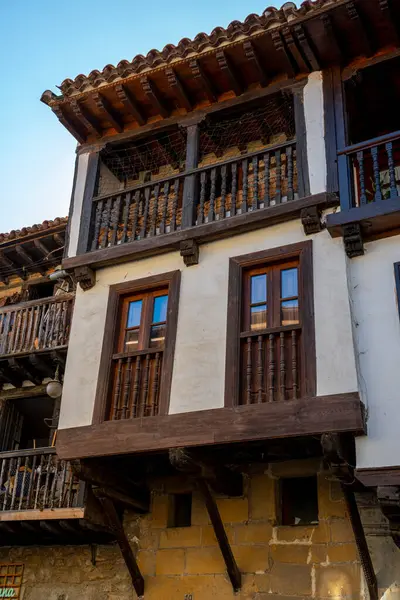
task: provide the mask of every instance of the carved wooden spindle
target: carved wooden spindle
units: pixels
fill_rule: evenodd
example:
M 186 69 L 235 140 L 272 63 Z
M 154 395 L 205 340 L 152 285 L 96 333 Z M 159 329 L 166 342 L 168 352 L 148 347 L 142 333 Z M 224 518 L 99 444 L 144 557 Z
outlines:
M 113 412 L 112 419 L 115 420 L 119 418 L 120 414 L 119 415 L 120 410 L 119 406 L 120 400 L 120 393 L 121 387 L 122 373 L 123 359 L 119 358 L 117 364 L 117 371 L 115 387 L 114 393 L 113 404 Z
M 125 243 L 128 239 L 128 232 L 129 216 L 131 200 L 131 192 L 127 192 L 125 196 L 125 199 L 123 215 L 123 222 L 121 238 L 121 243 Z
M 164 234 L 166 231 L 167 212 L 168 210 L 169 190 L 170 182 L 166 181 L 164 185 L 163 195 L 164 197 L 163 207 L 162 212 L 162 216 L 160 226 L 160 234 Z
M 248 336 L 247 341 L 247 352 L 246 375 L 246 404 L 252 404 L 252 338 Z
M 6 472 L 5 478 L 5 482 L 10 482 L 10 479 L 12 475 L 12 471 L 13 459 L 9 459 L 8 462 L 5 458 L 4 461 L 6 463 L 5 474 Z M 9 493 L 4 493 L 3 504 L 3 511 L 8 509 L 7 508 L 7 502 L 9 495 Z M 9 489 L 7 489 L 7 492 L 9 492 Z M 8 483 L 7 486 L 9 485 Z
M 35 339 L 37 338 L 40 314 L 40 307 L 35 307 L 34 310 L 33 323 L 32 327 L 31 342 L 29 349 L 30 350 L 34 350 Z
M 70 508 L 72 503 L 72 492 L 74 480 L 74 475 L 71 468 L 70 463 L 68 463 L 67 469 L 69 477 L 68 485 L 68 489 L 66 498 L 66 502 L 67 508 Z
M 204 223 L 204 210 L 206 191 L 207 171 L 202 171 L 200 175 L 200 187 L 199 208 L 197 224 L 199 224 L 199 225 Z
M 276 182 L 275 201 L 276 205 L 281 203 L 281 151 L 277 150 L 275 153 L 276 178 Z
M 231 206 L 230 215 L 233 216 L 236 214 L 237 191 L 237 164 L 238 163 L 234 162 L 231 165 L 231 179 L 232 177 L 231 186 Z
M 249 160 L 246 159 L 242 160 L 242 199 L 241 210 L 242 214 L 246 212 L 247 212 L 247 208 L 248 188 L 248 161 Z
M 20 313 L 21 312 L 17 311 L 13 313 L 14 317 L 11 331 L 9 347 L 9 353 L 15 353 L 15 344 L 17 339 L 19 327 L 20 317 Z
M 388 159 L 388 164 L 390 184 L 390 198 L 394 198 L 398 196 L 396 181 L 395 171 L 395 167 L 393 155 L 393 146 L 392 142 L 385 143 L 385 147 Z
M 27 495 L 26 508 L 29 509 L 32 507 L 32 497 L 34 488 L 36 469 L 37 456 L 35 455 L 34 454 L 31 468 L 31 472 L 28 486 Z
M 39 496 L 41 485 L 41 477 L 43 473 L 44 459 L 44 455 L 41 455 L 40 459 L 40 463 L 38 469 L 36 484 L 35 496 L 34 505 L 34 509 L 37 509 L 38 506 Z
M 55 494 L 56 490 L 56 484 L 58 480 L 59 476 L 59 472 L 60 462 L 58 458 L 56 456 L 55 461 L 54 470 L 52 483 L 50 491 L 49 501 L 48 504 L 51 509 L 54 507 Z
M 252 184 L 253 189 L 252 208 L 253 211 L 258 209 L 258 157 L 254 156 L 252 160 L 253 179 Z
M 286 390 L 285 379 L 286 375 L 285 356 L 285 345 L 284 332 L 281 332 L 280 335 L 280 396 L 282 401 L 284 401 L 286 396 Z
M 297 399 L 298 384 L 297 383 L 297 341 L 296 330 L 293 330 L 291 334 L 292 346 L 292 371 L 293 389 L 293 393 L 292 395 L 293 399 Z
M 103 200 L 99 200 L 96 204 L 95 219 L 93 237 L 91 247 L 92 252 L 100 247 L 100 240 L 99 240 L 101 224 L 103 211 Z
M 3 484 L 5 480 L 5 473 L 7 461 L 3 458 L 1 461 L 0 480 L 0 489 L 3 489 Z
M 269 334 L 269 350 L 268 373 L 268 380 L 269 398 L 269 402 L 273 402 L 275 393 L 274 387 L 275 373 L 275 354 L 274 350 L 275 338 L 274 334 Z
M 141 371 L 141 357 L 137 355 L 136 360 L 135 371 L 133 389 L 132 401 L 131 418 L 136 418 L 138 410 L 139 386 Z
M 126 419 L 127 417 L 128 404 L 130 392 L 131 382 L 132 357 L 128 357 L 127 362 L 125 368 L 125 376 L 123 396 L 123 404 L 121 412 L 121 419 Z
M 67 320 L 72 302 L 69 301 L 64 303 L 64 308 L 62 321 L 61 336 L 61 341 L 60 345 L 65 345 L 68 339 L 68 334 L 69 332 L 67 326 Z
M 373 164 L 373 168 L 375 188 L 375 201 L 378 202 L 382 200 L 382 197 L 380 181 L 380 175 L 378 157 L 378 146 L 373 146 L 370 151 L 371 151 L 372 160 Z
M 227 165 L 222 165 L 221 168 L 221 201 L 219 213 L 219 218 L 222 219 L 226 217 L 226 202 L 227 180 Z
M 151 355 L 146 353 L 145 362 L 144 372 L 143 385 L 143 391 L 142 400 L 140 408 L 140 416 L 142 417 L 147 416 L 146 411 L 148 404 L 149 377 L 150 367 L 150 359 Z
M 149 186 L 145 188 L 144 193 L 144 198 L 145 198 L 143 215 L 142 220 L 142 227 L 140 235 L 140 238 L 143 239 L 146 237 L 148 220 L 150 205 L 150 199 L 152 190 L 153 189 Z
M 62 473 L 60 487 L 59 507 L 60 509 L 63 505 L 64 494 L 66 477 L 67 473 L 67 465 L 66 461 L 62 461 Z
M 111 205 L 112 200 L 110 197 L 106 202 L 105 209 L 102 215 L 102 219 L 101 228 L 103 232 L 101 240 L 100 248 L 105 248 L 108 246 L 109 228 L 110 223 Z
M 11 501 L 10 510 L 13 510 L 14 508 L 16 496 L 16 492 L 18 487 L 18 480 L 21 464 L 21 457 L 18 457 L 16 467 L 14 478 L 14 485 L 13 485 Z
M 118 231 L 120 220 L 121 214 L 121 197 L 119 194 L 115 200 L 112 208 L 111 223 L 111 236 L 110 245 L 113 246 L 117 244 L 118 235 Z
M 208 222 L 214 221 L 215 217 L 215 209 L 216 187 L 216 183 L 217 169 L 213 168 L 211 171 L 210 195 L 210 198 L 208 214 Z
M 287 200 L 289 201 L 293 200 L 294 196 L 293 183 L 293 148 L 290 144 L 286 149 L 286 156 L 287 178 Z
M 359 172 L 360 192 L 360 204 L 366 204 L 367 200 L 365 184 L 364 159 L 364 152 L 365 151 L 361 150 L 357 152 L 357 160 L 359 167 Z
M 158 214 L 158 199 L 159 197 L 160 185 L 158 184 L 157 183 L 154 189 L 154 198 L 152 215 L 152 219 L 150 231 L 150 236 L 152 236 L 156 235 L 156 231 Z
M 151 408 L 151 416 L 158 415 L 158 399 L 159 383 L 160 361 L 160 354 L 161 353 L 157 352 L 155 357 L 154 378 L 152 391 Z
M 262 403 L 264 394 L 264 377 L 263 354 L 263 338 L 260 334 L 258 337 L 257 367 L 258 392 L 257 399 L 257 403 Z
M 173 199 L 172 208 L 172 214 L 170 230 L 175 232 L 177 225 L 177 218 L 178 200 L 179 196 L 180 180 L 181 179 L 177 178 L 174 183 Z
M 43 306 L 43 310 L 45 321 L 45 328 L 42 340 L 42 346 L 40 347 L 44 348 L 48 346 L 49 335 L 50 325 L 52 320 L 51 307 L 52 306 L 47 303 Z
M 45 482 L 43 490 L 43 507 L 46 507 L 47 499 L 49 491 L 50 474 L 52 469 L 52 456 L 53 455 L 49 454 L 46 463 L 46 471 Z
M 264 167 L 264 207 L 265 207 L 269 206 L 270 202 L 270 195 L 269 191 L 270 183 L 270 157 L 269 153 L 265 153 L 263 157 Z
M 140 190 L 137 190 L 134 197 L 134 205 L 132 221 L 132 227 L 131 234 L 129 240 L 130 241 L 135 241 L 137 228 L 139 211 L 140 199 Z
M 28 455 L 25 459 L 23 467 L 23 473 L 22 482 L 19 493 L 19 499 L 18 510 L 21 510 L 23 498 L 25 497 L 25 493 L 26 479 L 28 471 L 29 465 L 29 459 Z

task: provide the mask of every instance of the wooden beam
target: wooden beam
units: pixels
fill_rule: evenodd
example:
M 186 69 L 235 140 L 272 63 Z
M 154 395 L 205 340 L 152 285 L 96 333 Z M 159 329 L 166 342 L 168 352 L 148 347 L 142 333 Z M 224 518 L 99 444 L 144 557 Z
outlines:
M 217 505 L 210 491 L 208 484 L 205 480 L 200 478 L 197 483 L 200 492 L 204 500 L 218 543 L 220 549 L 227 569 L 228 575 L 234 591 L 237 592 L 241 589 L 241 574 L 239 570 L 231 548 L 228 539 Z
M 382 14 L 385 18 L 385 23 L 394 40 L 399 44 L 400 38 L 400 24 L 399 19 L 395 12 L 393 7 L 392 0 L 379 0 L 379 4 Z
M 79 519 L 84 518 L 84 508 L 52 508 L 54 509 L 12 511 L 0 512 L 0 521 L 29 521 L 61 519 Z
M 145 124 L 147 120 L 141 109 L 136 101 L 127 88 L 124 85 L 120 84 L 115 87 L 115 91 L 119 99 L 130 114 L 132 114 L 139 125 L 141 126 Z
M 99 123 L 96 118 L 85 109 L 82 104 L 79 104 L 77 100 L 71 100 L 71 106 L 73 111 L 76 117 L 85 127 L 89 133 L 93 133 L 97 137 L 102 137 L 103 131 Z
M 344 56 L 341 42 L 334 25 L 331 15 L 327 13 L 323 13 L 321 16 L 321 21 L 323 25 L 326 37 L 329 42 L 329 46 L 333 49 L 334 58 L 334 62 L 340 64 L 342 63 Z
M 198 59 L 193 59 L 188 63 L 194 77 L 201 87 L 210 103 L 217 102 L 217 95 L 215 91 L 214 87 L 210 79 L 204 70 Z
M 356 6 L 354 0 L 349 0 L 346 4 L 347 11 L 349 19 L 353 22 L 356 37 L 357 37 L 363 49 L 363 51 L 367 57 L 371 56 L 374 52 L 374 49 L 366 29 L 364 21 L 360 14 L 358 6 Z
M 33 242 L 36 249 L 40 252 L 43 257 L 43 258 L 47 258 L 49 256 L 50 252 L 49 250 L 43 241 L 39 239 L 34 239 Z
M 23 380 L 20 373 L 16 373 L 8 367 L 8 363 L 0 362 L 0 379 L 6 382 L 12 384 L 16 388 L 22 387 Z
M 16 245 L 15 250 L 19 257 L 24 261 L 26 268 L 30 268 L 34 272 L 39 272 L 44 274 L 47 270 L 45 265 L 36 265 L 35 262 L 36 262 L 28 252 L 24 249 L 22 245 Z
M 256 72 L 261 86 L 263 87 L 267 86 L 269 81 L 267 73 L 261 61 L 260 57 L 256 48 L 251 40 L 246 40 L 243 44 L 244 54 L 245 52 L 246 57 L 253 66 Z
M 164 118 L 168 116 L 169 112 L 160 96 L 160 94 L 155 85 L 148 77 L 142 77 L 140 80 L 143 90 L 156 112 Z
M 22 398 L 28 398 L 37 397 L 41 396 L 46 395 L 46 385 L 36 385 L 34 386 L 29 386 L 18 389 L 8 390 L 4 390 L 0 392 L 0 402 L 2 399 L 11 400 Z
M 295 77 L 298 70 L 297 65 L 293 57 L 288 48 L 286 41 L 284 41 L 283 37 L 280 31 L 276 29 L 271 31 L 271 38 L 273 42 L 276 51 L 283 55 L 284 60 L 286 68 L 286 72 L 290 78 Z
M 124 130 L 123 122 L 120 116 L 116 111 L 110 104 L 107 99 L 97 92 L 92 95 L 97 107 L 105 113 L 107 119 L 115 130 L 120 133 Z
M 75 138 L 79 143 L 84 143 L 86 140 L 86 136 L 84 136 L 81 130 L 76 128 L 75 124 L 71 120 L 64 112 L 60 106 L 55 105 L 50 108 L 57 117 L 60 122 Z
M 0 251 L 0 264 L 1 264 L 8 269 L 13 272 L 24 280 L 27 278 L 27 274 L 24 270 L 24 269 L 19 266 L 12 260 L 11 260 L 8 255 L 7 257 L 3 251 Z
M 65 238 L 63 234 L 59 233 L 54 233 L 52 237 L 53 237 L 54 242 L 61 248 L 62 247 L 64 247 L 65 243 Z
M 306 59 L 310 66 L 312 70 L 317 71 L 321 69 L 320 63 L 315 51 L 312 45 L 312 43 L 308 38 L 305 28 L 301 24 L 294 26 L 294 31 L 298 41 L 302 49 Z
M 135 591 L 138 597 L 144 596 L 144 579 L 141 573 L 131 547 L 125 533 L 118 513 L 112 500 L 106 497 L 99 497 L 99 501 L 101 502 L 111 530 L 115 535 L 117 542 L 119 546 L 126 565 L 130 574 Z
M 55 369 L 41 356 L 35 353 L 30 353 L 28 359 L 31 365 L 45 376 L 53 378 L 55 373 Z
M 7 362 L 9 367 L 16 375 L 24 380 L 30 381 L 39 386 L 42 382 L 42 377 L 30 369 L 25 366 L 21 361 L 15 358 L 10 358 Z
M 310 67 L 309 63 L 305 59 L 302 53 L 299 49 L 292 31 L 289 27 L 285 27 L 282 29 L 282 33 L 286 46 L 296 65 L 296 71 L 304 73 L 310 73 Z
M 165 71 L 170 86 L 178 100 L 180 105 L 188 112 L 192 111 L 193 107 L 188 95 L 183 86 L 178 76 L 174 70 L 171 68 Z
M 216 58 L 220 69 L 225 76 L 231 88 L 234 92 L 236 96 L 240 96 L 243 93 L 244 89 L 241 83 L 234 67 L 231 61 L 224 51 L 225 50 L 219 50 L 216 54 Z

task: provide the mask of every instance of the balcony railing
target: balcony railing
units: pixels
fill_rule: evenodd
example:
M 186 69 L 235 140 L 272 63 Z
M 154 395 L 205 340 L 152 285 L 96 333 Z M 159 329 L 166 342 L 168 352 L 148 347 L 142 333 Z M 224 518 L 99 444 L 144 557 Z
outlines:
M 0 355 L 11 355 L 23 353 L 29 353 L 40 350 L 54 349 L 66 346 L 68 342 L 74 297 L 71 293 L 56 297 L 26 302 L 22 304 L 9 306 L 0 309 Z
M 90 236 L 87 250 L 96 250 L 177 231 L 182 228 L 182 213 L 185 179 L 194 177 L 196 181 L 194 196 L 195 214 L 188 219 L 191 227 L 266 208 L 296 199 L 298 195 L 298 183 L 295 139 L 284 143 L 222 162 L 190 170 L 184 173 L 137 186 L 105 196 L 93 198 L 93 205 Z
M 339 152 L 339 172 L 341 177 L 340 186 L 342 210 L 348 208 L 355 208 L 372 203 L 379 203 L 389 199 L 397 198 L 400 194 L 400 131 L 396 132 L 347 147 Z M 350 181 L 350 190 L 348 187 Z
M 74 508 L 83 507 L 82 483 L 73 475 L 69 461 L 58 460 L 54 448 L 43 448 L 31 450 L 23 450 L 0 453 L 0 514 L 9 511 L 29 511 L 51 509 Z

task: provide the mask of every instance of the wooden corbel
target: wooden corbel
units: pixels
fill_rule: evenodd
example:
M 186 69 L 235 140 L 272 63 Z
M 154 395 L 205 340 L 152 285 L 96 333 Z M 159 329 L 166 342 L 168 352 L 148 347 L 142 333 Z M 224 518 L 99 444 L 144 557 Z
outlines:
M 388 520 L 392 538 L 398 548 L 400 548 L 400 486 L 377 486 L 377 498 L 382 511 L 385 516 Z
M 312 207 L 303 208 L 301 211 L 301 219 L 304 230 L 305 235 L 309 235 L 314 234 L 320 232 L 323 228 L 321 221 L 321 215 L 320 211 L 317 206 L 310 206 Z
M 188 266 L 197 265 L 199 262 L 199 246 L 195 240 L 191 239 L 192 240 L 185 240 L 180 243 L 180 254 L 183 258 L 185 265 Z
M 77 283 L 79 283 L 82 290 L 86 291 L 94 287 L 96 279 L 95 277 L 95 273 L 90 267 L 84 266 L 74 268 L 74 278 Z
M 349 258 L 360 256 L 364 255 L 364 250 L 362 234 L 361 227 L 359 223 L 351 223 L 343 226 L 343 239 L 346 253 Z

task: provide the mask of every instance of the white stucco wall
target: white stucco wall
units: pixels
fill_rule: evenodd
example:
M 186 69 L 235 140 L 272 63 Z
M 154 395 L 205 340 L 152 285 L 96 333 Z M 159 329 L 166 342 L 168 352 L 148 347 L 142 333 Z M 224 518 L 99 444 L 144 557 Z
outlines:
M 200 247 L 200 262 L 197 266 L 185 267 L 178 252 L 99 270 L 95 287 L 85 293 L 78 289 L 75 305 L 66 370 L 60 421 L 60 428 L 91 424 L 99 366 L 109 288 L 113 284 L 178 269 L 182 271 L 176 346 L 169 413 L 175 413 L 222 407 L 224 398 L 227 309 L 229 258 L 240 255 L 302 241 L 313 238 L 314 295 L 317 365 L 317 395 L 354 391 L 358 389 L 352 341 L 345 258 L 341 239 L 333 240 L 326 231 L 306 238 L 299 220 L 204 245 Z
M 311 195 L 326 191 L 327 171 L 325 141 L 324 109 L 323 88 L 323 79 L 322 72 L 314 72 L 309 75 L 307 83 L 304 89 L 304 107 L 306 130 L 307 146 L 308 164 L 310 184 L 310 193 Z
M 358 366 L 360 392 L 368 412 L 368 436 L 357 439 L 357 468 L 399 465 L 400 443 L 400 325 L 396 294 L 394 272 L 394 263 L 400 261 L 400 235 L 365 244 L 365 255 L 351 260 L 348 264 L 349 280 L 349 289 L 353 321 L 355 349 Z
M 72 213 L 70 218 L 69 241 L 67 256 L 70 257 L 76 256 L 77 250 L 81 217 L 84 192 L 86 180 L 89 156 L 89 153 L 83 153 L 78 156 L 77 169 L 74 192 L 72 200 Z

